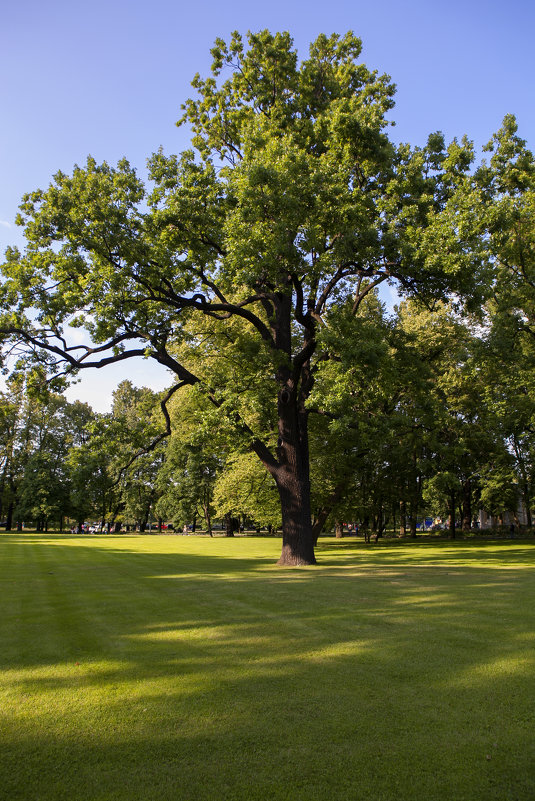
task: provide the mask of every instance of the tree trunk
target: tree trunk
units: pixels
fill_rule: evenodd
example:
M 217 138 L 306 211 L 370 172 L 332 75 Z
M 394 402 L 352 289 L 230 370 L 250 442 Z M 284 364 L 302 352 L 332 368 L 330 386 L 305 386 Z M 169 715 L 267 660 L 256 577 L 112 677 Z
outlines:
M 283 543 L 281 555 L 277 564 L 291 566 L 316 564 L 314 552 L 314 534 L 312 529 L 309 460 L 308 425 L 308 413 L 305 408 L 307 392 L 303 387 L 296 398 L 296 389 L 291 376 L 287 376 L 286 385 L 279 393 L 278 409 L 279 415 L 279 437 L 277 450 L 279 466 L 274 476 L 277 486 L 281 503 Z
M 319 537 L 323 530 L 324 525 L 329 515 L 338 501 L 344 496 L 347 491 L 348 481 L 347 479 L 339 483 L 325 502 L 324 506 L 320 508 L 316 515 L 312 525 L 314 546 L 317 545 Z
M 450 498 L 450 518 L 449 522 L 450 534 L 451 539 L 456 539 L 456 495 L 455 491 L 451 491 Z
M 406 503 L 403 499 L 400 503 L 400 524 L 399 533 L 402 538 L 406 535 Z
M 409 507 L 409 515 L 410 537 L 415 539 L 417 536 L 417 522 L 419 507 L 419 498 L 416 490 L 413 496 L 410 500 Z
M 13 519 L 13 510 L 14 506 L 13 501 L 10 501 L 8 507 L 6 521 L 6 531 L 10 531 L 12 529 Z
M 410 538 L 416 538 L 417 534 L 417 521 L 421 496 L 420 477 L 418 466 L 418 460 L 417 453 L 413 451 L 412 460 L 413 467 L 409 479 L 409 512 L 410 534 Z
M 532 525 L 531 506 L 531 495 L 530 488 L 527 481 L 524 481 L 522 485 L 522 500 L 525 512 L 526 518 L 526 524 L 530 529 Z
M 234 530 L 233 519 L 230 513 L 226 513 L 225 516 L 225 537 L 234 537 Z
M 526 468 L 526 463 L 523 457 L 521 448 L 515 435 L 513 439 L 514 445 L 514 449 L 522 478 L 522 498 L 526 515 L 526 524 L 530 529 L 532 525 L 531 506 L 531 497 L 530 482 L 528 478 L 528 472 Z
M 213 536 L 211 520 L 210 512 L 208 503 L 203 506 L 203 508 L 206 526 L 206 530 L 211 538 Z
M 148 504 L 144 512 L 144 516 L 141 522 L 140 530 L 144 532 L 147 528 L 149 524 L 149 519 L 151 512 L 151 507 L 150 503 Z
M 278 449 L 280 466 L 274 473 L 281 504 L 283 541 L 281 555 L 276 564 L 290 566 L 317 564 L 314 553 L 314 536 L 312 528 L 308 449 L 306 421 L 301 421 L 303 427 L 295 425 L 297 420 L 281 416 L 279 427 L 282 433 Z
M 336 538 L 343 538 L 344 534 L 343 533 L 343 523 L 337 520 L 335 523 L 335 534 Z
M 472 483 L 468 477 L 463 484 L 463 511 L 462 522 L 463 531 L 469 531 L 472 527 Z
M 526 525 L 530 528 L 532 527 L 531 506 L 531 495 L 526 486 L 525 488 L 524 493 L 524 501 L 526 517 Z
M 377 538 L 381 538 L 383 534 L 383 509 L 382 502 L 380 502 L 379 507 L 377 518 Z
M 314 383 L 309 360 L 316 347 L 315 334 L 315 323 L 311 317 L 305 323 L 300 352 L 292 357 L 292 298 L 295 287 L 291 275 L 281 267 L 281 291 L 276 293 L 275 303 L 269 305 L 268 315 L 276 349 L 282 357 L 276 377 L 279 388 L 277 401 L 278 425 L 277 459 L 261 441 L 256 440 L 251 445 L 274 479 L 279 493 L 282 519 L 282 552 L 277 564 L 287 566 L 310 565 L 316 564 L 314 552 L 314 536 L 312 527 L 309 465 L 308 414 L 306 403 Z
M 283 539 L 281 555 L 277 564 L 289 566 L 308 565 L 317 564 L 315 559 L 310 507 L 310 495 L 306 488 L 298 481 L 297 477 L 291 477 L 294 479 L 278 485 L 281 504 Z
M 324 516 L 320 510 L 319 516 L 315 517 L 312 526 L 313 536 L 313 540 L 314 548 L 318 543 L 319 538 L 323 531 L 323 527 L 326 519 L 329 516 L 327 511 Z
M 281 505 L 283 541 L 281 555 L 276 564 L 290 566 L 317 564 L 314 553 L 314 536 L 312 528 L 309 468 L 308 436 L 306 415 L 299 415 L 294 405 L 286 401 L 283 393 L 283 397 L 279 404 L 279 429 L 280 433 L 278 450 L 279 465 L 273 473 L 277 486 Z

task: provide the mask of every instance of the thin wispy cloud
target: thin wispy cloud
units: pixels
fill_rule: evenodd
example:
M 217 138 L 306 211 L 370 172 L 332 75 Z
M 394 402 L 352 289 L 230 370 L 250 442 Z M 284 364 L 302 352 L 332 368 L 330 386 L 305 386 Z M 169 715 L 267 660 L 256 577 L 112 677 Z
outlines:
M 13 226 L 8 221 L 0 220 L 0 226 L 8 228 L 10 228 Z

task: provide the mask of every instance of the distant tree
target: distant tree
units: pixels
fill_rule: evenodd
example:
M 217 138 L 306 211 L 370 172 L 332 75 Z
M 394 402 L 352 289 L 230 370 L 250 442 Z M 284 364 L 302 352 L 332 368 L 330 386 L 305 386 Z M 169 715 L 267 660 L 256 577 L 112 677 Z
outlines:
M 487 325 L 486 347 L 481 360 L 481 369 L 485 382 L 485 400 L 495 422 L 496 430 L 506 444 L 507 455 L 488 463 L 486 474 L 489 484 L 484 493 L 489 512 L 500 515 L 505 509 L 516 514 L 520 498 L 526 512 L 528 525 L 532 525 L 532 512 L 535 480 L 535 157 L 519 134 L 515 117 L 507 115 L 500 129 L 485 148 L 491 157 L 475 172 L 484 202 L 479 209 L 486 226 L 496 274 L 492 296 L 486 305 Z
M 235 453 L 230 455 L 226 463 L 216 479 L 214 490 L 214 503 L 215 513 L 218 517 L 247 518 L 259 528 L 264 527 L 275 530 L 281 526 L 280 506 L 278 498 L 276 485 L 270 475 L 263 470 L 261 464 L 249 453 Z
M 6 509 L 6 527 L 11 528 L 14 516 L 20 525 L 24 519 L 34 521 L 38 528 L 46 528 L 50 522 L 62 524 L 64 517 L 71 514 L 71 477 L 69 467 L 69 454 L 83 443 L 86 437 L 93 414 L 88 405 L 78 402 L 70 403 L 63 397 L 54 393 L 36 394 L 29 385 L 20 378 L 10 383 L 8 390 L 0 399 L 0 434 L 2 449 L 0 483 L 3 505 Z
M 523 139 L 519 138 L 516 120 L 513 115 L 507 115 L 500 130 L 495 134 L 485 148 L 491 158 L 476 171 L 476 179 L 483 202 L 478 209 L 488 233 L 489 244 L 495 264 L 495 283 L 492 294 L 491 313 L 493 323 L 503 330 L 509 328 L 509 337 L 514 330 L 519 340 L 530 340 L 532 345 L 535 338 L 535 158 Z
M 147 529 L 158 500 L 158 474 L 164 463 L 165 441 L 161 434 L 162 422 L 159 394 L 146 387 L 137 388 L 129 381 L 122 381 L 114 392 L 111 415 L 107 418 L 103 432 L 106 441 L 102 443 L 105 447 L 109 473 L 112 477 L 113 496 L 109 502 L 109 518 L 112 523 L 119 514 L 125 520 L 135 522 L 143 532 Z
M 98 520 L 101 527 L 105 524 L 108 514 L 113 487 L 113 476 L 110 470 L 109 445 L 109 439 L 105 435 L 107 428 L 105 422 L 97 416 L 88 427 L 86 441 L 78 447 L 71 448 L 67 456 L 67 468 L 69 480 L 70 500 L 69 515 L 74 518 L 79 527 L 85 522 L 92 518 Z
M 9 381 L 5 392 L 0 393 L 0 466 L 1 470 L 0 481 L 0 518 L 5 519 L 6 530 L 12 529 L 14 511 L 17 499 L 17 493 L 27 455 L 27 450 L 23 445 L 22 432 L 25 408 L 25 389 L 23 380 L 19 377 Z

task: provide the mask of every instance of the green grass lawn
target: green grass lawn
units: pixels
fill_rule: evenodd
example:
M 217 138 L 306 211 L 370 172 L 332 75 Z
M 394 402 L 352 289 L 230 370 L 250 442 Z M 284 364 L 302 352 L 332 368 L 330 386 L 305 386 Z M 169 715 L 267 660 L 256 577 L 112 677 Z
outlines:
M 139 799 L 185 801 L 380 801 L 535 800 L 535 546 L 524 542 L 380 544 L 367 546 L 352 539 L 325 541 L 318 549 L 318 567 L 294 569 L 276 567 L 281 541 L 273 539 L 154 536 L 79 537 L 4 533 L 0 537 L 0 798 L 8 800 L 134 801 Z

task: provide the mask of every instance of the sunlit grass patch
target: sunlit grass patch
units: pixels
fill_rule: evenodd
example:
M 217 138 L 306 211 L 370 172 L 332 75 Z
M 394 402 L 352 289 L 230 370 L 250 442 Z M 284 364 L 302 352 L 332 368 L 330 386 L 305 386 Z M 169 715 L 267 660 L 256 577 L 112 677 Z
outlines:
M 174 799 L 259 799 L 422 799 L 534 799 L 535 777 L 532 730 L 535 722 L 533 645 L 535 633 L 533 609 L 535 548 L 526 543 L 365 545 L 354 540 L 321 542 L 316 568 L 290 569 L 275 566 L 281 541 L 264 538 L 128 537 L 0 536 L 2 612 L 0 619 L 0 796 L 9 799 Z

